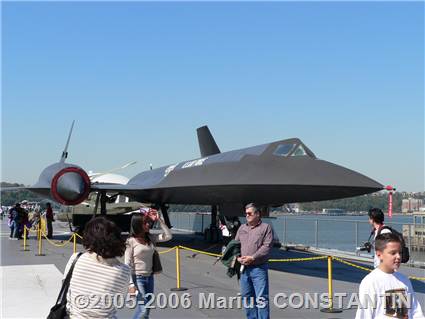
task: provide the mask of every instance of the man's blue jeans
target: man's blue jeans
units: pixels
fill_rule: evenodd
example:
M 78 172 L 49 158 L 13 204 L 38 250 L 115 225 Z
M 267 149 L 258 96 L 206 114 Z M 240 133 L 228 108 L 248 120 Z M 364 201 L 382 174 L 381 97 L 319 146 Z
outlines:
M 12 219 L 10 222 L 10 236 L 8 237 L 12 238 L 14 237 L 15 223 Z
M 144 276 L 138 275 L 132 278 L 138 290 L 137 301 L 136 311 L 132 319 L 149 318 L 150 308 L 145 308 L 146 303 L 152 299 L 152 295 L 154 290 L 154 275 L 148 276 Z
M 240 282 L 243 305 L 248 319 L 270 319 L 269 300 L 268 268 L 268 263 L 256 266 L 245 266 L 245 268 L 241 275 Z
M 14 238 L 21 238 L 21 234 L 20 229 L 22 225 L 21 224 L 21 223 L 14 221 Z

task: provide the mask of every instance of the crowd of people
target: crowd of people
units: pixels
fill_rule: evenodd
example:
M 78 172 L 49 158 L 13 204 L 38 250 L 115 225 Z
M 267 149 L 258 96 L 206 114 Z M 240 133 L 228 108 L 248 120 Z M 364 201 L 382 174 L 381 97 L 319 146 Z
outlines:
M 2 213 L 7 212 L 8 225 L 10 229 L 9 239 L 14 240 L 18 240 L 23 239 L 24 231 L 24 227 L 36 229 L 40 225 L 42 212 L 39 206 L 34 207 L 30 207 L 24 202 L 20 203 L 18 202 L 13 206 L 7 209 L 2 209 Z M 49 208 L 50 210 L 51 221 L 53 221 L 53 213 L 50 202 L 46 204 L 46 211 L 42 214 L 46 217 L 48 228 L 49 226 Z M 52 238 L 53 228 L 50 221 L 50 230 L 48 234 L 48 238 Z M 28 239 L 28 233 L 27 236 Z
M 116 318 L 116 309 L 113 303 L 106 304 L 104 300 L 99 300 L 96 307 L 81 307 L 78 303 L 78 297 L 94 295 L 103 296 L 108 295 L 112 298 L 118 295 L 124 296 L 133 295 L 137 301 L 133 318 L 149 318 L 150 309 L 144 306 L 148 303 L 154 291 L 155 258 L 159 258 L 155 248 L 157 243 L 171 240 L 173 235 L 155 208 L 142 208 L 140 213 L 132 216 L 130 233 L 127 239 L 123 238 L 120 230 L 115 224 L 104 217 L 93 218 L 86 225 L 83 235 L 84 253 L 71 255 L 65 270 L 64 279 L 74 264 L 70 285 L 67 294 L 67 312 L 70 318 Z M 386 318 L 387 317 L 416 319 L 425 318 L 414 292 L 410 280 L 398 271 L 402 260 L 402 240 L 399 235 L 384 225 L 384 215 L 381 209 L 374 208 L 369 211 L 369 222 L 372 227 L 373 244 L 375 248 L 375 269 L 362 280 L 359 289 L 360 304 L 356 314 L 356 319 Z M 270 318 L 268 268 L 268 261 L 272 247 L 273 235 L 271 226 L 261 221 L 261 208 L 252 202 L 245 207 L 246 224 L 234 220 L 226 227 L 231 230 L 226 241 L 232 245 L 236 242 L 239 248 L 236 258 L 239 264 L 240 288 L 247 319 L 259 318 L 264 319 Z M 28 220 L 28 214 L 18 203 L 8 211 L 12 235 L 16 238 L 22 237 L 21 228 Z M 162 231 L 154 234 L 150 232 L 154 223 L 158 223 Z M 403 303 L 394 303 L 401 298 L 411 300 L 409 308 Z M 46 206 L 46 218 L 51 213 L 51 205 Z M 124 262 L 119 261 L 119 257 L 124 257 Z

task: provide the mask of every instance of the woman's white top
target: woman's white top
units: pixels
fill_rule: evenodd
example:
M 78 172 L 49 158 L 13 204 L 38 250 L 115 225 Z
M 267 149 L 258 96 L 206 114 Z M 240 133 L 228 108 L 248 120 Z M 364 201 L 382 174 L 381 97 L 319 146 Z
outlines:
M 171 231 L 165 224 L 163 221 L 160 221 L 162 232 L 157 234 L 149 234 L 149 236 L 151 243 L 146 245 L 141 243 L 133 237 L 129 237 L 127 240 L 127 247 L 125 253 L 125 264 L 129 265 L 131 269 L 133 274 L 137 275 L 150 276 L 152 273 L 152 268 L 153 264 L 152 261 L 156 243 L 161 242 L 169 241 L 172 237 Z M 132 284 L 132 279 L 130 281 Z
M 126 298 L 128 291 L 128 285 L 131 275 L 131 271 L 128 265 L 122 263 L 116 258 L 109 258 L 105 259 L 95 253 L 86 252 L 80 256 L 75 265 L 71 279 L 69 289 L 67 295 L 67 310 L 70 318 L 115 318 L 116 309 L 114 306 L 114 298 Z M 64 273 L 65 278 L 77 254 L 73 254 L 69 260 Z

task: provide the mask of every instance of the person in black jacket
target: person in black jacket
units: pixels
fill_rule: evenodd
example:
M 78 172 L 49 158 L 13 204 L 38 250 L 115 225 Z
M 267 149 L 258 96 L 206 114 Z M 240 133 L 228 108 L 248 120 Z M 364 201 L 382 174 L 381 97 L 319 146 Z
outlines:
M 46 216 L 45 214 L 46 220 L 48 233 L 47 234 L 47 238 L 51 239 L 53 236 L 53 229 L 52 222 L 54 221 L 54 217 L 52 208 L 50 203 L 47 203 L 46 212 Z

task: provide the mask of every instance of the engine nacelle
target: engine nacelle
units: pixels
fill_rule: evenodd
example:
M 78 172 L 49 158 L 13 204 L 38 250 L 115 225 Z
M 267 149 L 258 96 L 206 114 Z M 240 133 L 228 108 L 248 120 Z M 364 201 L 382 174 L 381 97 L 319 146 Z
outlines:
M 76 205 L 86 200 L 90 192 L 90 179 L 86 172 L 82 169 L 78 167 L 69 166 L 62 169 L 56 173 L 51 181 L 51 186 L 50 188 L 52 197 L 58 202 L 64 205 Z

